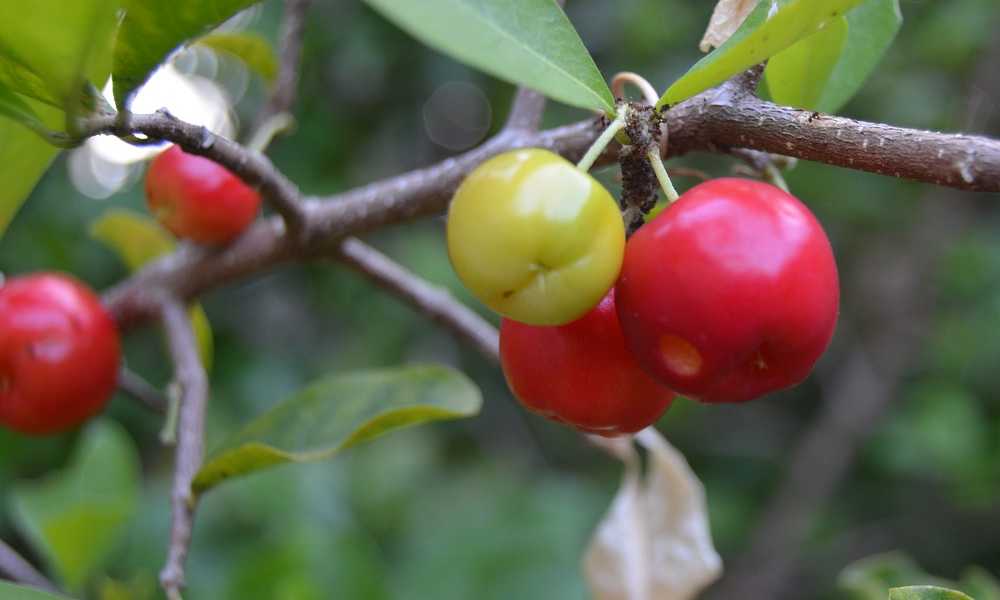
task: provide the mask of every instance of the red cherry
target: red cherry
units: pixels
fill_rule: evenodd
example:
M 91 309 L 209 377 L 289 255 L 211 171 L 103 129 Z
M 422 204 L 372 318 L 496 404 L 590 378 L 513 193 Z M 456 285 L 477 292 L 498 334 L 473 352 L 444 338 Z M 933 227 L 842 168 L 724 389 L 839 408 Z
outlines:
M 613 288 L 598 305 L 578 320 L 559 326 L 532 326 L 503 318 L 500 333 L 501 364 L 509 387 L 525 407 L 546 417 L 591 433 L 607 436 L 636 432 L 655 422 L 671 404 L 673 393 L 655 381 L 641 369 L 633 356 L 627 351 L 615 309 Z
M 113 320 L 92 291 L 72 278 L 59 274 L 36 274 L 10 279 L 0 287 L 0 423 L 14 430 L 30 434 L 46 434 L 73 428 L 101 410 L 116 389 L 120 357 L 119 337 Z
M 839 301 L 838 275 L 830 243 L 818 222 L 805 205 L 789 194 L 767 183 L 726 177 L 703 183 L 683 194 L 680 199 L 630 238 L 617 288 L 618 312 L 628 346 L 647 371 L 676 391 L 707 402 L 743 402 L 802 382 L 830 342 L 837 320 Z
M 153 159 L 147 174 L 145 187 L 148 207 L 161 224 L 177 236 L 205 244 L 220 244 L 228 242 L 240 235 L 256 218 L 260 205 L 259 193 L 222 166 L 204 157 L 185 153 L 177 146 L 172 146 Z

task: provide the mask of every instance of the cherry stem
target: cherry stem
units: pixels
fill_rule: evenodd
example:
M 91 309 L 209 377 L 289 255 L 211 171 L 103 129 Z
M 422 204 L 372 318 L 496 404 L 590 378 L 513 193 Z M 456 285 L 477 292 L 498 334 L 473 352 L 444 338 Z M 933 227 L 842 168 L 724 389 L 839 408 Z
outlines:
M 295 127 L 296 122 L 293 116 L 287 112 L 280 112 L 268 117 L 254 133 L 251 138 L 246 144 L 247 148 L 263 153 L 274 139 L 279 136 L 289 132 Z
M 653 149 L 647 153 L 647 157 L 650 162 L 661 188 L 665 195 L 668 205 L 677 200 L 679 196 L 670 178 L 657 149 Z
M 770 183 L 781 189 L 787 193 L 791 192 L 781 172 L 778 168 L 772 161 L 768 161 L 763 170 L 764 178 Z
M 632 84 L 641 91 L 644 98 L 648 104 L 655 106 L 659 99 L 659 95 L 654 88 L 645 78 L 633 72 L 620 72 L 613 77 L 611 83 L 611 87 L 613 95 L 618 98 L 624 98 L 624 88 L 625 84 Z
M 159 435 L 161 443 L 166 446 L 172 446 L 176 445 L 181 390 L 175 381 L 169 385 L 167 392 L 167 396 L 166 417 Z
M 617 116 L 608 126 L 589 148 L 585 154 L 576 165 L 577 168 L 585 173 L 589 171 L 598 158 L 617 133 L 625 127 L 625 110 L 621 110 Z

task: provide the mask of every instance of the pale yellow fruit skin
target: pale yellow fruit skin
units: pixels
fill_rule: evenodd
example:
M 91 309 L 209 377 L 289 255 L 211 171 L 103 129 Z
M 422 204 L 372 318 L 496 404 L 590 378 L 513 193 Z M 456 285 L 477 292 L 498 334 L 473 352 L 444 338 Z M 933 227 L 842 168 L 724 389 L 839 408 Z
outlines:
M 511 151 L 489 159 L 471 172 L 455 193 L 448 213 L 447 242 L 452 265 L 467 288 L 482 302 L 503 316 L 532 325 L 562 325 L 582 316 L 602 299 L 617 279 L 622 263 L 625 244 L 624 224 L 616 202 L 600 183 L 558 155 L 539 148 Z

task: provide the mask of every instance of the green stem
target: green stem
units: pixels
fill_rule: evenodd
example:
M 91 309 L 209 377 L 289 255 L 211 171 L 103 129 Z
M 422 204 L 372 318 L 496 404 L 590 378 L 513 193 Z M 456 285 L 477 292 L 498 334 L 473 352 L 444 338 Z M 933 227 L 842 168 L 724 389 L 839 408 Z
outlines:
M 176 444 L 176 436 L 178 423 L 180 396 L 180 388 L 175 382 L 170 384 L 167 391 L 168 401 L 166 417 L 159 437 L 162 444 L 172 446 Z
M 661 188 L 665 195 L 668 205 L 677 200 L 679 196 L 670 179 L 657 149 L 647 152 L 647 157 L 651 164 Z
M 770 161 L 768 161 L 764 169 L 764 176 L 769 182 L 789 194 L 790 190 L 780 170 Z
M 625 116 L 624 111 L 617 116 L 594 142 L 580 161 L 576 165 L 578 169 L 584 172 L 589 172 L 590 169 L 607 146 L 617 133 L 625 127 Z

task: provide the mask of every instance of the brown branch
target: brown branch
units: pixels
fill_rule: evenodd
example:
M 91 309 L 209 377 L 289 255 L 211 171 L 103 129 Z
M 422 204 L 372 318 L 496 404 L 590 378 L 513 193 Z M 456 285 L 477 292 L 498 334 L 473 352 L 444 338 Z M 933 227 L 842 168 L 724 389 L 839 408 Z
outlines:
M 295 101 L 299 79 L 299 64 L 301 59 L 303 38 L 306 22 L 306 15 L 312 0 L 285 0 L 285 11 L 281 27 L 279 65 L 277 76 L 273 84 L 272 91 L 258 119 L 258 123 L 263 123 L 269 118 L 277 114 L 290 111 Z
M 521 130 L 528 131 L 535 131 L 539 128 L 546 101 L 546 97 L 532 89 L 521 87 L 516 92 L 504 129 L 515 131 Z
M 184 303 L 171 295 L 159 298 L 160 315 L 175 369 L 175 378 L 181 389 L 177 438 L 176 461 L 171 498 L 172 520 L 167 560 L 160 576 L 161 584 L 169 600 L 179 600 L 181 590 L 185 585 L 184 565 L 190 545 L 196 499 L 191 490 L 191 484 L 202 462 L 204 450 L 204 419 L 209 390 L 207 378 L 199 357 L 196 339 Z
M 219 162 L 287 204 L 301 207 L 307 235 L 294 238 L 287 235 L 281 221 L 265 218 L 232 245 L 218 250 L 185 248 L 154 263 L 110 291 L 104 299 L 124 327 L 155 317 L 156 305 L 149 302 L 149 290 L 164 290 L 186 300 L 212 289 L 285 262 L 335 254 L 341 238 L 387 224 L 443 211 L 455 187 L 471 169 L 494 154 L 519 147 L 544 147 L 577 161 L 599 134 L 598 118 L 537 133 L 521 129 L 506 129 L 480 147 L 440 163 L 319 200 L 302 201 L 297 188 L 262 155 L 245 151 L 238 145 L 162 113 L 133 116 L 125 128 L 114 117 L 97 117 L 89 123 L 88 132 L 123 135 L 134 132 L 173 141 Z M 744 147 L 877 172 L 890 173 L 968 190 L 1000 191 L 1000 141 L 970 135 L 932 133 L 814 114 L 768 103 L 724 85 L 680 104 L 668 111 L 671 154 Z M 618 146 L 612 143 L 598 162 L 605 164 L 616 159 Z
M 134 372 L 123 366 L 120 370 L 118 384 L 120 389 L 137 400 L 148 409 L 161 414 L 166 413 L 168 401 L 166 397 L 161 391 Z
M 201 126 L 192 125 L 178 119 L 162 108 L 155 113 L 144 115 L 102 115 L 94 117 L 85 127 L 89 135 L 108 134 L 125 137 L 135 133 L 140 133 L 152 139 L 170 141 L 180 146 L 187 152 L 209 158 L 223 166 L 260 191 L 264 201 L 280 215 L 291 232 L 302 233 L 307 221 L 299 188 L 273 166 L 270 160 L 262 153 L 250 150 Z
M 12 581 L 52 592 L 59 592 L 58 587 L 43 575 L 6 543 L 0 540 L 0 573 Z
M 432 285 L 366 244 L 354 238 L 348 238 L 342 242 L 339 251 L 340 260 L 366 276 L 377 285 L 403 300 L 447 329 L 458 338 L 469 343 L 489 359 L 499 362 L 499 334 L 495 327 L 474 311 L 458 301 L 445 289 Z
M 748 97 L 738 98 L 710 91 L 678 106 L 668 113 L 671 151 L 677 153 L 693 150 L 716 150 L 734 147 L 742 147 L 869 172 L 972 191 L 1000 192 L 1000 141 L 980 136 L 923 131 L 867 122 L 795 109 Z

